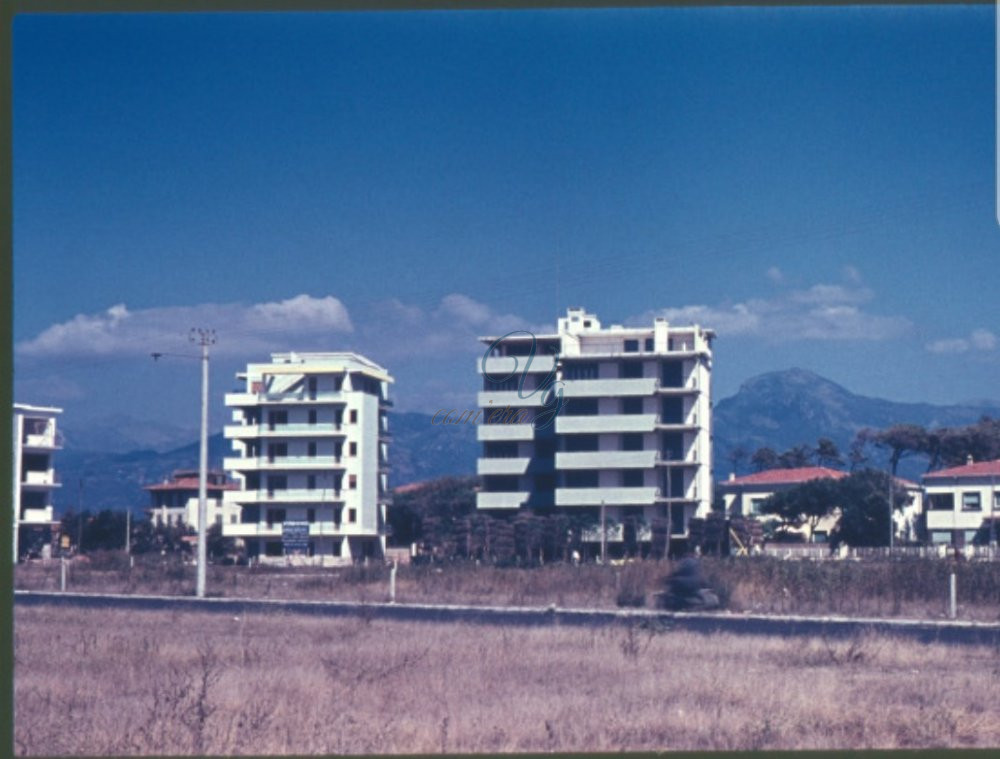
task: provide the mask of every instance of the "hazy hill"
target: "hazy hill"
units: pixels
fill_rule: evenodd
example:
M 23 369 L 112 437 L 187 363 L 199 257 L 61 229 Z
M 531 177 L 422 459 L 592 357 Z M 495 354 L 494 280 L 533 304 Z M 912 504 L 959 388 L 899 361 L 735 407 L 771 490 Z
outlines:
M 837 384 L 806 370 L 794 369 L 759 375 L 745 382 L 734 396 L 716 402 L 714 414 L 715 475 L 719 479 L 726 477 L 732 467 L 728 456 L 738 444 L 750 452 L 766 444 L 779 452 L 798 444 L 814 445 L 818 437 L 829 437 L 845 452 L 860 427 L 885 427 L 902 421 L 931 427 L 964 425 L 975 422 L 985 414 L 1000 419 L 1000 404 L 939 406 L 928 404 L 902 403 L 856 395 Z M 140 425 L 122 421 L 117 431 L 92 430 L 88 436 L 66 433 L 66 448 L 57 455 L 56 465 L 64 484 L 54 499 L 58 510 L 78 504 L 80 478 L 83 482 L 83 505 L 88 508 L 129 508 L 139 512 L 149 501 L 141 486 L 162 480 L 175 469 L 197 467 L 199 450 L 195 442 L 158 453 L 152 445 L 125 453 L 86 451 L 79 441 L 119 440 L 131 429 L 138 435 Z M 390 447 L 391 487 L 450 476 L 474 475 L 479 450 L 473 425 L 432 426 L 430 414 L 395 412 L 389 418 L 393 436 Z M 210 437 L 210 466 L 220 467 L 223 456 L 230 455 L 230 446 L 219 433 Z M 916 480 L 926 466 L 919 460 L 904 460 L 899 473 Z M 177 432 L 166 425 L 163 430 L 149 429 L 141 432 L 149 438 L 167 440 Z
M 974 423 L 985 415 L 1000 419 L 1000 404 L 954 405 L 945 406 L 919 403 L 903 403 L 857 395 L 839 385 L 816 374 L 802 369 L 791 369 L 757 376 L 745 382 L 734 396 L 718 401 L 713 411 L 716 479 L 725 478 L 732 469 L 728 454 L 738 445 L 751 452 L 762 446 L 768 446 L 780 452 L 798 444 L 814 444 L 820 436 L 831 438 L 844 453 L 862 427 L 882 428 L 901 423 L 912 423 L 927 427 L 958 426 Z M 913 479 L 923 472 L 926 465 L 918 460 L 903 459 L 900 473 Z

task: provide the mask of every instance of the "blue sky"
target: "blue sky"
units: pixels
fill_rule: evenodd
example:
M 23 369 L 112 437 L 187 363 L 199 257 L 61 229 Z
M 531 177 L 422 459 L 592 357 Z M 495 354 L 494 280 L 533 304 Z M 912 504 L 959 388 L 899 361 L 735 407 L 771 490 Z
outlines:
M 399 408 L 426 411 L 473 402 L 478 335 L 549 326 L 566 306 L 584 305 L 606 322 L 644 323 L 659 314 L 716 328 L 715 393 L 721 399 L 757 373 L 796 366 L 812 369 L 856 392 L 899 400 L 947 403 L 1000 397 L 1000 256 L 995 206 L 994 7 L 931 8 L 665 9 L 505 12 L 18 16 L 14 24 L 14 288 L 15 392 L 19 401 L 62 405 L 78 419 L 115 414 L 196 425 L 197 369 L 193 361 L 148 359 L 150 351 L 192 352 L 185 339 L 190 326 L 213 326 L 219 334 L 213 373 L 213 421 L 223 422 L 222 397 L 239 365 L 283 349 L 359 350 L 393 371 Z

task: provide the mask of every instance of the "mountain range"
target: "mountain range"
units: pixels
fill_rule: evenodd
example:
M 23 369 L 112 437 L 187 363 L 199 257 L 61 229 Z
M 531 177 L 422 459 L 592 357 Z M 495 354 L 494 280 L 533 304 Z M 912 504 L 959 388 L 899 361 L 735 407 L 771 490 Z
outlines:
M 763 374 L 746 381 L 734 396 L 716 402 L 712 421 L 716 478 L 725 478 L 732 467 L 730 455 L 737 446 L 751 452 L 765 445 L 779 452 L 800 444 L 814 445 L 820 436 L 832 439 L 843 453 L 862 427 L 882 428 L 899 423 L 911 423 L 929 427 L 966 425 L 988 416 L 1000 419 L 1000 403 L 949 405 L 903 403 L 857 395 L 829 380 L 801 368 Z M 56 456 L 56 466 L 63 484 L 54 497 L 57 513 L 69 508 L 129 508 L 138 514 L 149 501 L 141 487 L 164 480 L 173 470 L 196 468 L 198 460 L 198 442 L 171 445 L 197 436 L 182 428 L 116 417 L 103 423 L 91 422 L 88 430 L 64 426 L 65 448 Z M 431 415 L 411 412 L 391 413 L 390 483 L 393 487 L 450 475 L 474 474 L 479 450 L 473 425 L 444 426 L 431 424 Z M 209 437 L 209 465 L 218 468 L 231 448 L 220 432 Z M 927 464 L 915 458 L 902 461 L 899 474 L 917 480 Z M 142 443 L 136 450 L 122 450 L 132 440 Z M 877 457 L 872 462 L 879 466 L 885 462 Z

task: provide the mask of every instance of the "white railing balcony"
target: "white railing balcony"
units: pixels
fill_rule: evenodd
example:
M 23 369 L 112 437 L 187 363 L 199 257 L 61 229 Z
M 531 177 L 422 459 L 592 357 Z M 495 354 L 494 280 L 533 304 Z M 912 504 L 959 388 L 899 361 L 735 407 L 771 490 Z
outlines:
M 21 481 L 22 485 L 36 486 L 55 487 L 60 486 L 59 478 L 53 470 L 41 471 L 33 471 L 29 470 L 24 472 Z
M 960 510 L 927 510 L 927 530 L 938 529 L 973 530 L 980 528 L 984 518 L 988 518 L 988 512 L 968 510 L 964 511 Z
M 655 430 L 657 418 L 656 414 L 624 414 L 581 416 L 571 416 L 561 413 L 556 417 L 556 433 L 561 434 L 584 433 L 610 433 L 651 432 Z
M 517 509 L 528 500 L 530 494 L 526 491 L 509 491 L 507 492 L 481 492 L 477 493 L 477 508 L 482 509 Z
M 537 352 L 528 366 L 528 356 L 518 356 L 490 357 L 485 360 L 486 374 L 495 378 L 505 377 L 513 373 L 518 377 L 526 371 L 530 374 L 541 373 L 546 374 L 552 372 L 556 359 L 551 355 L 542 355 Z M 483 361 L 480 357 L 477 361 L 477 371 L 481 376 L 483 373 Z
M 480 419 L 483 423 L 494 410 L 502 411 L 507 407 L 512 408 L 539 407 L 543 406 L 546 398 L 550 394 L 548 390 L 526 390 L 522 394 L 528 397 L 521 397 L 518 390 L 508 391 L 482 391 L 478 393 L 477 402 L 482 412 Z
M 62 447 L 62 438 L 52 433 L 44 434 L 28 434 L 23 436 L 22 446 L 25 448 L 36 448 L 57 449 Z
M 599 451 L 577 452 L 559 452 L 555 454 L 555 465 L 557 469 L 611 469 L 624 468 L 637 469 L 652 468 L 655 464 L 657 456 L 657 451 L 653 450 L 643 451 Z
M 52 506 L 48 506 L 43 508 L 24 508 L 20 522 L 30 524 L 44 524 L 51 523 L 54 519 Z
M 529 441 L 534 439 L 534 424 L 479 424 L 477 428 L 477 440 L 482 441 Z
M 279 523 L 275 523 L 270 526 L 266 523 L 236 523 L 236 524 L 223 524 L 223 535 L 229 537 L 281 537 L 282 533 L 282 525 Z
M 276 489 L 272 491 L 266 490 L 230 491 L 225 501 L 240 504 L 271 503 L 299 503 L 310 504 L 337 503 L 343 500 L 341 491 L 333 488 L 326 488 L 318 487 L 314 489 Z
M 482 475 L 521 475 L 526 473 L 530 460 L 528 457 L 516 457 L 514 458 L 479 458 L 477 464 L 477 474 Z
M 225 438 L 235 439 L 264 437 L 271 438 L 296 437 L 332 437 L 345 436 L 346 434 L 341 425 L 330 423 L 319 423 L 315 424 L 282 424 L 276 425 L 272 428 L 265 424 L 249 425 L 226 425 L 223 429 Z
M 654 487 L 605 487 L 601 488 L 556 488 L 555 493 L 555 506 L 599 506 L 603 503 L 609 506 L 632 505 L 652 505 L 658 494 L 658 489 Z
M 224 398 L 225 406 L 242 406 L 296 404 L 325 403 L 346 403 L 346 398 L 342 391 L 329 391 L 312 393 L 305 391 L 283 393 L 254 393 L 244 392 L 226 393 Z
M 657 384 L 657 378 L 635 378 L 572 380 L 566 380 L 562 387 L 564 398 L 581 397 L 636 396 L 646 396 L 651 395 L 655 392 Z
M 277 457 L 230 457 L 223 460 L 223 468 L 230 471 L 283 470 L 300 470 L 304 471 L 337 468 L 345 468 L 338 457 L 332 456 L 289 456 Z

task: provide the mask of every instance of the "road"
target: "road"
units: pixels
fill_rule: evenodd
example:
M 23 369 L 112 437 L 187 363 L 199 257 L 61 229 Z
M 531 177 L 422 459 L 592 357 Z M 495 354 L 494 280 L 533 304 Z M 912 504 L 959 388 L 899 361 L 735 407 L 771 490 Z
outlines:
M 438 623 L 460 622 L 474 624 L 538 626 L 551 625 L 585 626 L 618 625 L 642 625 L 664 630 L 685 630 L 708 634 L 718 632 L 759 635 L 844 637 L 870 631 L 913 638 L 923 642 L 1000 645 L 1000 623 L 990 623 L 838 617 L 666 612 L 651 610 L 572 609 L 551 607 L 494 607 L 436 604 L 372 603 L 222 598 L 211 598 L 34 591 L 14 591 L 14 606 L 72 606 L 86 608 L 122 608 L 150 610 L 189 610 L 237 615 L 247 612 L 274 612 L 334 616 L 363 616 L 376 619 Z

